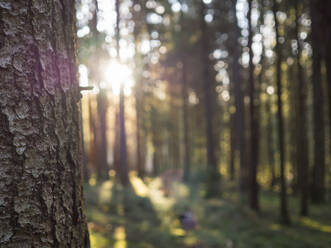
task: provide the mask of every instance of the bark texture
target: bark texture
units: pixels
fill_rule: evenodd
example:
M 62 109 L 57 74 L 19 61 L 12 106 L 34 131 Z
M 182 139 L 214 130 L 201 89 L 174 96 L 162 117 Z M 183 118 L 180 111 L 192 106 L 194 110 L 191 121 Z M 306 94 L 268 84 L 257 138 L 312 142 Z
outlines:
M 0 247 L 89 247 L 87 227 L 83 213 L 79 108 L 80 93 L 77 79 L 74 31 L 75 23 L 74 1 L 42 0 L 29 1 L 25 0 L 10 1 L 0 0 L 0 147 L 0 211 L 1 215 L 0 228 Z

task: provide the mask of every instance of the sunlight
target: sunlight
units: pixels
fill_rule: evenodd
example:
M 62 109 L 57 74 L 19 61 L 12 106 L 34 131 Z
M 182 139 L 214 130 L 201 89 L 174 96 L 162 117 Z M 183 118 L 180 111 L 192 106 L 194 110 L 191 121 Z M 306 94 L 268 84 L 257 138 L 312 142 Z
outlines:
M 120 94 L 120 90 L 122 83 L 124 86 L 124 94 L 126 95 L 130 95 L 133 87 L 135 83 L 133 77 L 131 68 L 130 68 L 126 65 L 115 61 L 111 61 L 105 68 L 105 81 L 107 85 L 104 86 L 107 87 L 111 87 L 113 92 L 116 96 Z

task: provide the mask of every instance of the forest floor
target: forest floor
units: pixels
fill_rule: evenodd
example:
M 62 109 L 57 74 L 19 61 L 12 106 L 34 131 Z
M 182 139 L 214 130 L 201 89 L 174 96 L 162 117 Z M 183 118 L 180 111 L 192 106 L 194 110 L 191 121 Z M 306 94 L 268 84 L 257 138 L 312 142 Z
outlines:
M 239 197 L 234 187 L 230 185 L 226 185 L 221 199 L 203 199 L 203 185 L 197 183 L 187 186 L 182 184 L 176 185 L 174 190 L 170 197 L 165 197 L 161 188 L 160 179 L 148 179 L 144 182 L 135 176 L 131 174 L 132 189 L 123 189 L 111 179 L 100 184 L 93 181 L 85 185 L 86 211 L 92 248 L 214 248 L 244 248 L 249 247 L 256 248 L 260 247 L 291 248 L 327 248 L 331 247 L 331 205 L 310 206 L 310 217 L 303 218 L 298 216 L 298 200 L 294 197 L 290 197 L 289 206 L 292 222 L 291 226 L 284 226 L 279 223 L 278 208 L 279 204 L 278 194 L 271 192 L 262 192 L 260 200 L 261 212 L 257 214 L 245 207 L 238 201 Z M 178 220 L 178 215 L 188 210 L 194 212 L 198 221 L 198 228 L 193 231 L 186 231 L 182 229 Z

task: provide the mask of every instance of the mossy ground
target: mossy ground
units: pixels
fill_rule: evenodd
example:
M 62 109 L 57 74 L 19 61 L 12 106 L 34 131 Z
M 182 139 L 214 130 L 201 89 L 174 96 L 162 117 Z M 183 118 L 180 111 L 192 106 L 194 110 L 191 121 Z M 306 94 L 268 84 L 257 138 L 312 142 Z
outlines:
M 132 175 L 131 180 L 133 186 L 129 189 L 123 189 L 112 180 L 85 186 L 86 210 L 92 246 L 94 248 L 187 248 L 192 247 L 215 248 L 227 247 L 238 248 L 250 247 L 311 248 L 331 248 L 331 205 L 310 206 L 310 217 L 302 218 L 298 216 L 298 200 L 294 197 L 289 197 L 289 206 L 292 222 L 291 226 L 284 226 L 279 223 L 278 207 L 279 203 L 277 194 L 273 192 L 263 192 L 260 197 L 261 211 L 259 215 L 245 207 L 245 203 L 240 203 L 236 190 L 230 184 L 223 188 L 223 197 L 219 199 L 203 199 L 203 184 L 195 183 L 189 186 L 183 185 L 177 185 L 171 197 L 165 197 L 160 187 L 160 179 L 146 179 L 145 182 Z M 196 215 L 199 225 L 195 231 L 185 232 L 180 226 L 177 216 L 187 209 L 191 209 Z

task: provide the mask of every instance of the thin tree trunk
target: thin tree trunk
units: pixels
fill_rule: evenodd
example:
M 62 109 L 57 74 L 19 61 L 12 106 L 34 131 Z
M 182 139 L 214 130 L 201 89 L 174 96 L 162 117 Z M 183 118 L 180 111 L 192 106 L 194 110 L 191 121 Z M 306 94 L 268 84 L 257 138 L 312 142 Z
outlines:
M 125 123 L 125 105 L 124 86 L 124 82 L 118 82 L 122 85 L 120 86 L 119 107 L 119 127 L 120 131 L 119 138 L 119 165 L 121 173 L 120 174 L 120 178 L 122 185 L 127 186 L 129 183 L 128 171 L 127 152 L 126 134 Z M 116 14 L 116 26 L 115 30 L 116 36 L 116 41 L 117 59 L 119 63 L 120 61 L 120 56 L 119 51 L 120 47 L 119 43 L 120 39 L 120 0 L 116 0 L 115 4 Z
M 203 75 L 202 73 L 204 84 L 203 83 L 204 103 L 204 107 L 206 126 L 206 139 L 207 161 L 207 173 L 208 177 L 207 182 L 207 196 L 214 196 L 220 194 L 220 175 L 219 173 L 215 155 L 215 148 L 213 136 L 214 132 L 213 125 L 213 112 L 212 93 L 212 89 L 213 81 L 210 76 L 209 67 L 210 67 L 209 56 L 210 49 L 209 45 L 207 27 L 204 17 L 205 15 L 205 6 L 203 0 L 201 0 L 200 17 L 200 28 L 202 32 L 201 37 L 201 54 L 203 70 Z
M 136 111 L 136 147 L 137 165 L 136 165 L 138 173 L 138 177 L 142 178 L 143 180 L 145 172 L 142 160 L 141 137 L 141 133 L 140 135 L 141 129 L 141 111 L 140 106 L 141 102 L 140 100 L 141 96 L 141 92 L 140 89 L 141 85 L 139 81 L 139 79 L 137 79 L 138 81 L 136 84 L 136 101 L 135 105 Z
M 188 102 L 187 71 L 186 58 L 185 60 L 185 56 L 182 61 L 182 100 L 183 116 L 184 146 L 184 181 L 186 182 L 189 180 L 191 167 L 190 150 L 189 129 L 189 117 Z
M 106 93 L 104 89 L 100 89 L 100 90 L 97 96 L 97 104 L 98 124 L 98 128 L 96 131 L 98 132 L 97 157 L 97 178 L 103 180 L 108 178 L 108 173 L 109 167 L 108 169 L 107 154 L 107 119 L 106 115 L 107 111 L 107 97 Z
M 235 97 L 235 104 L 236 110 L 235 114 L 236 126 L 236 135 L 240 158 L 239 182 L 239 186 L 241 194 L 241 199 L 246 198 L 246 194 L 248 187 L 248 175 L 246 155 L 246 150 L 245 127 L 245 116 L 244 97 L 242 85 L 243 81 L 242 82 L 241 70 L 239 62 L 241 50 L 240 49 L 239 39 L 240 35 L 240 30 L 237 22 L 237 18 L 234 18 L 235 22 L 234 25 L 234 29 L 233 33 L 234 35 L 233 60 L 233 78 Z M 237 1 L 233 1 L 233 7 L 234 16 L 236 16 L 236 5 Z
M 279 152 L 280 156 L 280 175 L 281 185 L 280 198 L 281 202 L 280 207 L 281 221 L 285 224 L 290 224 L 290 219 L 288 214 L 287 201 L 287 190 L 285 172 L 285 158 L 284 135 L 284 131 L 282 103 L 282 71 L 281 67 L 282 59 L 282 52 L 281 47 L 279 41 L 279 24 L 277 16 L 278 7 L 277 0 L 273 0 L 273 12 L 275 24 L 276 42 L 276 52 L 277 56 L 276 69 L 277 95 L 277 104 L 278 108 L 277 112 L 278 126 Z
M 254 77 L 254 69 L 255 67 L 253 63 L 253 55 L 252 42 L 253 34 L 251 20 L 252 4 L 252 0 L 248 0 L 248 26 L 249 34 L 248 38 L 249 56 L 249 86 L 250 108 L 250 130 L 251 132 L 250 139 L 250 187 L 249 202 L 250 206 L 253 210 L 257 211 L 259 210 L 258 193 L 257 172 L 258 162 L 258 144 L 259 138 L 258 140 L 257 116 L 255 103 L 257 99 L 256 98 L 255 93 L 256 89 Z
M 288 80 L 287 88 L 289 96 L 288 105 L 289 103 L 289 115 L 287 121 L 287 127 L 289 131 L 288 138 L 288 148 L 287 150 L 289 155 L 288 157 L 288 161 L 292 168 L 293 180 L 292 178 L 290 187 L 292 188 L 293 194 L 297 193 L 299 189 L 299 170 L 297 161 L 298 161 L 297 154 L 298 156 L 297 140 L 297 136 L 300 135 L 297 128 L 298 122 L 298 99 L 298 85 L 299 83 L 295 73 L 295 64 L 289 64 L 287 70 L 287 82 Z
M 298 104 L 297 117 L 298 123 L 296 124 L 297 128 L 297 168 L 299 169 L 298 173 L 299 179 L 298 179 L 301 196 L 300 205 L 300 215 L 304 216 L 308 215 L 309 186 L 309 181 L 308 172 L 309 166 L 308 161 L 308 149 L 307 126 L 306 101 L 307 97 L 306 88 L 306 84 L 304 76 L 304 71 L 301 64 L 302 50 L 302 44 L 299 35 L 299 17 L 300 19 L 299 5 L 297 1 L 295 1 L 295 10 L 296 8 L 295 17 L 295 21 L 296 37 L 298 46 L 297 59 L 298 86 Z
M 329 1 L 328 0 L 324 9 L 324 16 L 323 14 L 324 19 L 324 23 L 323 27 L 325 27 L 327 31 L 326 32 L 325 47 L 325 51 L 324 53 L 326 57 L 325 56 L 325 60 L 327 79 L 327 89 L 328 93 L 327 94 L 328 102 L 326 103 L 328 106 L 328 111 L 329 117 L 328 115 L 329 123 L 329 154 L 331 154 L 331 141 L 330 143 L 331 137 L 331 12 L 330 10 L 331 6 L 331 2 Z M 331 159 L 330 155 L 329 157 L 329 161 Z M 329 171 L 330 169 L 330 164 L 329 166 Z M 326 170 L 327 172 L 327 167 Z
M 317 0 L 311 0 L 311 17 L 312 21 L 311 30 L 312 41 L 313 55 L 312 68 L 313 66 L 312 82 L 313 88 L 313 101 L 314 123 L 314 161 L 313 170 L 312 193 L 312 201 L 315 203 L 321 203 L 325 201 L 325 155 L 324 132 L 324 113 L 323 111 L 324 107 L 322 83 L 321 66 L 322 55 L 321 53 L 322 49 L 322 45 L 320 35 L 324 31 L 320 29 L 321 21 L 321 16 L 319 10 L 319 8 L 325 8 L 320 5 L 325 3 Z
M 230 132 L 230 158 L 229 169 L 229 173 L 230 181 L 234 181 L 235 179 L 235 157 L 237 148 L 236 145 L 236 128 L 235 130 L 236 117 L 234 113 L 232 114 L 231 112 L 230 121 L 230 127 L 229 125 Z M 234 86 L 230 86 L 231 88 Z M 232 107 L 232 103 L 230 106 Z M 233 96 L 233 94 L 230 95 Z M 231 91 L 233 91 L 232 89 Z
M 0 148 L 1 152 L 0 161 L 1 186 L 0 191 L 1 204 L 0 239 L 0 247 L 89 247 L 89 241 L 87 227 L 83 209 L 82 169 L 79 107 L 80 93 L 77 77 L 74 34 L 75 26 L 74 1 L 49 1 L 36 0 L 32 1 L 2 1 L 0 5 L 0 35 L 2 39 L 0 47 Z
M 273 115 L 271 110 L 272 102 L 272 95 L 270 95 L 266 103 L 267 125 L 267 143 L 268 159 L 271 173 L 271 177 L 270 186 L 272 189 L 275 185 L 277 180 L 275 168 L 275 158 L 274 149 L 275 151 L 274 142 L 274 130 L 273 126 L 274 120 Z
M 98 162 L 97 161 L 96 150 L 98 146 L 97 136 L 96 129 L 96 123 L 93 109 L 92 105 L 92 101 L 94 101 L 95 100 L 91 97 L 89 97 L 88 100 L 89 121 L 89 130 L 91 138 L 90 137 L 90 141 L 89 148 L 90 146 L 89 152 L 89 156 L 88 161 L 94 173 L 97 173 L 97 166 L 96 166 Z
M 94 65 L 91 71 L 92 76 L 96 83 L 99 88 L 99 92 L 96 97 L 97 109 L 96 108 L 97 124 L 97 128 L 95 129 L 97 137 L 97 141 L 95 149 L 96 151 L 96 163 L 95 165 L 97 169 L 97 179 L 103 180 L 108 178 L 108 171 L 109 169 L 107 159 L 107 120 L 106 115 L 108 106 L 107 95 L 105 90 L 100 87 L 100 63 L 99 58 L 100 50 L 99 31 L 97 30 L 98 18 L 98 13 L 99 9 L 97 0 L 93 0 L 94 8 L 92 18 L 90 25 L 92 35 L 94 42 L 94 56 L 93 61 Z
M 144 176 L 145 172 L 144 167 L 142 159 L 142 148 L 141 143 L 142 145 L 141 134 L 142 129 L 141 126 L 141 108 L 142 88 L 141 90 L 142 84 L 142 80 L 140 67 L 139 63 L 142 62 L 139 58 L 138 45 L 139 32 L 141 23 L 140 22 L 139 14 L 135 11 L 133 11 L 134 26 L 134 30 L 133 32 L 134 36 L 135 52 L 135 77 L 136 81 L 135 90 L 135 99 L 136 121 L 136 160 L 137 158 L 136 164 L 136 168 L 138 173 L 138 177 L 142 178 L 143 179 L 145 175 Z M 139 0 L 135 0 L 133 4 L 134 5 L 138 4 Z

